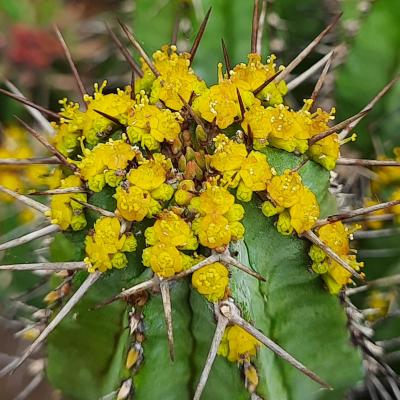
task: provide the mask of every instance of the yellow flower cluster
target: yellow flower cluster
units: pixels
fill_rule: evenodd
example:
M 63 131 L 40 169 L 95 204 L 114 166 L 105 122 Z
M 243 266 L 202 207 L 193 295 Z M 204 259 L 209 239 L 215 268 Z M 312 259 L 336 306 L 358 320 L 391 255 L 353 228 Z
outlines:
M 251 357 L 255 356 L 257 352 L 257 348 L 262 344 L 260 342 L 242 328 L 236 325 L 228 326 L 225 331 L 220 345 L 218 350 L 218 354 L 226 357 L 229 361 L 242 363 L 245 361 L 249 362 Z
M 369 321 L 375 321 L 380 318 L 385 317 L 389 311 L 397 295 L 393 292 L 382 292 L 375 290 L 368 295 L 367 302 L 368 308 L 374 310 L 374 312 L 366 316 Z
M 380 220 L 375 220 L 377 221 L 365 221 L 364 223 L 366 227 L 373 229 L 379 229 L 383 227 L 384 226 L 384 222 Z M 370 207 L 379 204 L 379 202 L 375 200 L 369 199 L 365 199 L 364 202 L 364 207 Z M 384 215 L 388 211 L 384 209 L 381 209 L 367 215 L 377 217 Z M 400 194 L 399 192 L 399 196 L 400 198 Z
M 79 138 L 83 137 L 89 145 L 95 145 L 99 142 L 101 138 L 108 136 L 114 123 L 107 118 L 99 114 L 97 110 L 115 118 L 120 121 L 122 125 L 127 125 L 129 112 L 135 103 L 131 98 L 131 89 L 128 85 L 125 90 L 118 89 L 116 93 L 102 94 L 108 82 L 104 81 L 100 88 L 97 82 L 94 86 L 95 91 L 93 96 L 85 95 L 84 99 L 87 105 L 87 110 L 83 111 L 79 111 L 79 103 L 68 102 L 65 98 L 60 102 L 63 106 L 60 113 L 62 117 L 60 124 L 53 124 L 56 130 L 56 135 L 54 139 L 54 144 L 59 151 L 66 156 L 72 155 L 76 150 L 78 146 Z
M 248 63 L 246 64 L 242 63 L 235 66 L 230 74 L 231 80 L 239 89 L 253 92 L 261 86 L 277 72 L 276 65 L 274 62 L 277 56 L 273 55 L 269 56 L 265 65 L 261 61 L 261 55 L 254 53 L 248 54 Z M 285 82 L 281 80 L 277 83 L 273 82 L 270 83 L 256 95 L 258 98 L 267 102 L 271 105 L 279 104 L 283 102 L 283 97 L 287 92 L 287 87 Z
M 372 183 L 372 189 L 374 193 L 377 193 L 379 190 L 392 184 L 400 184 L 400 168 L 395 166 L 385 166 L 383 167 L 378 167 L 373 171 L 378 175 L 377 179 L 374 179 Z M 395 147 L 393 150 L 394 156 L 395 154 L 394 160 L 400 163 L 400 147 Z M 386 157 L 379 157 L 381 159 L 385 161 Z
M 195 250 L 199 244 L 194 236 L 189 224 L 180 217 L 171 211 L 164 211 L 159 216 L 153 227 L 147 228 L 145 232 L 146 242 L 150 247 L 144 249 L 142 257 L 144 265 L 151 268 L 156 274 L 164 278 L 171 277 L 185 269 L 189 268 L 193 263 L 193 258 L 180 251 L 183 250 Z
M 116 192 L 114 196 L 117 201 L 117 209 L 119 214 L 128 221 L 141 221 L 146 217 L 152 217 L 161 211 L 161 207 L 160 202 L 170 200 L 174 191 L 171 185 L 165 183 L 167 178 L 167 174 L 172 167 L 171 161 L 160 153 L 152 154 L 153 159 L 149 160 L 143 159 L 139 168 L 131 169 L 127 177 L 128 181 L 117 187 Z
M 79 147 L 79 139 L 82 134 L 82 128 L 84 116 L 84 113 L 79 110 L 79 103 L 70 102 L 65 98 L 59 101 L 61 107 L 60 116 L 60 123 L 52 122 L 52 125 L 56 133 L 53 139 L 54 146 L 65 156 L 71 156 L 76 152 Z
M 306 101 L 305 106 L 297 112 L 282 104 L 272 107 L 265 108 L 261 105 L 254 105 L 247 110 L 241 125 L 245 133 L 252 136 L 255 149 L 261 149 L 269 144 L 274 147 L 282 149 L 289 152 L 297 151 L 301 153 L 307 153 L 315 161 L 319 163 L 329 170 L 333 169 L 339 156 L 339 140 L 337 134 L 333 134 L 317 142 L 309 148 L 308 141 L 314 136 L 328 129 L 328 121 L 333 118 L 332 113 L 327 113 L 319 109 L 313 115 L 307 110 L 311 105 L 311 101 Z
M 149 100 L 146 95 L 143 94 L 139 103 L 134 106 L 132 114 L 128 117 L 128 124 L 127 133 L 129 138 L 132 143 L 139 143 L 142 148 L 146 148 L 151 151 L 159 149 L 160 143 L 166 141 L 170 143 L 177 139 L 181 129 L 180 124 L 183 120 L 180 114 L 176 112 L 172 112 L 168 109 L 164 108 L 160 108 L 155 105 L 149 104 Z
M 400 204 L 393 206 L 388 211 L 392 213 L 395 214 L 397 223 L 400 223 Z M 400 188 L 395 189 L 390 196 L 389 201 L 393 201 L 400 200 Z
M 0 185 L 12 190 L 22 192 L 32 187 L 48 186 L 48 184 L 54 183 L 55 185 L 59 184 L 59 179 L 52 182 L 45 177 L 50 173 L 48 167 L 43 165 L 27 165 L 22 166 L 10 165 L 0 165 Z M 17 126 L 6 126 L 4 129 L 4 134 L 1 138 L 0 155 L 0 159 L 15 158 L 29 158 L 34 156 L 32 146 L 25 131 L 21 128 Z M 0 193 L 0 201 L 12 202 L 15 199 L 8 195 Z
M 196 76 L 190 65 L 190 53 L 185 53 L 177 54 L 176 46 L 165 46 L 161 49 L 153 54 L 154 63 L 156 68 L 160 73 L 160 76 L 153 82 L 151 90 L 151 103 L 155 103 L 161 101 L 169 108 L 173 110 L 180 110 L 183 106 L 180 96 L 188 103 L 192 94 L 199 95 L 206 89 L 206 84 Z
M 265 155 L 256 151 L 252 151 L 248 154 L 245 145 L 229 140 L 225 135 L 221 134 L 215 138 L 216 149 L 214 153 L 210 158 L 211 160 L 210 165 L 215 169 L 222 174 L 223 181 L 229 188 L 237 188 L 236 197 L 241 201 L 247 202 L 251 200 L 253 191 L 263 191 L 267 188 L 267 184 L 272 176 L 271 170 Z
M 336 294 L 347 284 L 351 282 L 351 274 L 340 265 L 325 254 L 325 252 L 315 245 L 312 245 L 310 249 L 309 254 L 313 262 L 311 267 L 316 273 L 321 274 L 331 294 Z M 317 233 L 320 239 L 355 270 L 358 271 L 363 267 L 363 262 L 357 262 L 355 255 L 349 255 L 350 249 L 349 239 L 351 232 L 341 221 L 320 227 Z
M 85 248 L 87 256 L 84 260 L 88 267 L 89 272 L 99 271 L 104 272 L 109 269 L 114 268 L 120 269 L 126 267 L 128 262 L 125 252 L 133 252 L 137 246 L 137 242 L 135 238 L 131 233 L 121 234 L 121 224 L 117 217 L 101 217 L 95 223 L 93 231 L 86 236 L 85 243 Z
M 229 271 L 222 263 L 217 262 L 208 265 L 196 271 L 192 275 L 192 284 L 194 288 L 211 302 L 216 302 L 224 298 L 229 284 Z
M 198 197 L 194 197 L 190 202 L 189 209 L 197 214 L 192 224 L 193 231 L 198 235 L 199 241 L 202 245 L 212 249 L 220 248 L 228 245 L 231 240 L 238 240 L 242 238 L 244 234 L 244 227 L 239 221 L 244 217 L 244 210 L 242 206 L 238 204 L 234 204 L 234 196 L 230 194 L 228 190 L 220 186 L 208 184 L 205 190 Z
M 87 195 L 84 193 L 76 193 L 72 194 L 61 194 L 53 195 L 51 199 L 50 210 L 49 215 L 53 224 L 58 224 L 63 231 L 70 227 L 75 231 L 85 228 L 87 224 L 82 204 L 77 201 L 74 201 L 74 199 L 78 200 L 82 202 L 87 202 Z M 82 183 L 79 177 L 75 175 L 71 175 L 66 178 L 61 180 L 60 188 L 81 187 Z
M 200 96 L 196 97 L 193 103 L 193 110 L 197 113 L 205 120 L 212 123 L 215 119 L 216 124 L 220 129 L 224 129 L 233 124 L 237 118 L 241 118 L 241 113 L 238 95 L 237 92 L 237 86 L 229 80 L 223 80 L 218 84 L 212 86 L 204 91 Z M 251 91 L 241 90 L 240 95 L 246 108 L 249 107 L 255 103 L 259 104 L 260 102 Z
M 85 138 L 88 144 L 93 145 L 97 144 L 102 136 L 108 136 L 108 130 L 114 123 L 105 117 L 95 111 L 100 111 L 115 118 L 121 122 L 121 124 L 126 125 L 129 109 L 130 111 L 135 102 L 131 98 L 131 89 L 128 85 L 125 90 L 117 89 L 117 93 L 102 94 L 108 81 L 104 81 L 100 88 L 97 82 L 94 86 L 95 92 L 93 96 L 85 95 L 84 99 L 87 104 L 87 111 L 85 111 L 81 128 L 82 130 L 82 134 Z
M 291 234 L 294 230 L 299 234 L 311 229 L 319 217 L 320 211 L 316 197 L 312 191 L 302 184 L 302 180 L 297 171 L 285 170 L 283 175 L 278 175 L 273 177 L 267 186 L 268 195 L 271 200 L 263 203 L 262 208 L 263 213 L 268 217 L 279 214 L 277 225 L 278 231 L 285 235 Z
M 100 192 L 107 183 L 110 187 L 115 187 L 121 182 L 125 176 L 125 170 L 130 162 L 135 158 L 136 152 L 134 148 L 123 140 L 116 140 L 114 141 L 110 139 L 107 143 L 101 143 L 97 145 L 91 150 L 83 149 L 83 155 L 80 162 L 71 161 L 78 165 L 81 177 L 88 182 L 89 189 L 95 192 Z

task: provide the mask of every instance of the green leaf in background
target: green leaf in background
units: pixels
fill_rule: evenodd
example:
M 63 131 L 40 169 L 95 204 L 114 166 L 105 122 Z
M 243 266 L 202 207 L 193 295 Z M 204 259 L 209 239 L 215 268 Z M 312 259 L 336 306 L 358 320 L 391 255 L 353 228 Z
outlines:
M 398 0 L 387 0 L 374 2 L 356 37 L 350 45 L 349 54 L 345 63 L 338 71 L 336 84 L 338 121 L 357 113 L 371 99 L 392 79 L 398 74 L 400 66 L 400 10 Z M 381 100 L 370 115 L 357 127 L 358 139 L 352 146 L 356 147 L 366 157 L 374 157 L 373 147 L 368 131 L 373 132 L 382 141 L 386 148 L 387 155 L 391 155 L 391 149 L 394 145 L 399 143 L 398 134 L 400 127 L 400 118 L 398 114 L 399 105 L 400 85 L 393 89 Z

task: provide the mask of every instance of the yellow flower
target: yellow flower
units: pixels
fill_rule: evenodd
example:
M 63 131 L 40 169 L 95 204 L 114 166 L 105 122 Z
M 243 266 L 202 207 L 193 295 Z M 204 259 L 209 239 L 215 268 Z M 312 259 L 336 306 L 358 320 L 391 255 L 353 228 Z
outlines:
M 277 223 L 277 229 L 280 234 L 287 236 L 285 235 L 290 235 L 293 231 L 293 227 L 290 215 L 288 211 L 284 210 L 281 214 L 280 212 Z
M 320 214 L 320 210 L 319 205 L 315 196 L 308 188 L 304 187 L 298 203 L 294 204 L 289 211 L 291 219 L 291 224 L 296 232 L 300 234 L 312 228 L 317 220 Z
M 149 192 L 136 186 L 130 186 L 126 191 L 123 187 L 118 187 L 114 196 L 117 201 L 117 209 L 119 214 L 128 221 L 142 221 L 146 216 L 149 217 L 156 215 L 161 209 L 160 204 L 152 198 Z
M 100 88 L 97 82 L 94 86 L 95 90 L 94 96 L 85 95 L 84 99 L 88 105 L 88 107 L 83 116 L 82 127 L 82 134 L 90 145 L 96 145 L 101 137 L 113 124 L 110 120 L 104 117 L 95 111 L 96 110 L 100 111 L 113 117 L 118 119 L 123 125 L 127 124 L 128 113 L 136 102 L 130 98 L 131 88 L 128 86 L 125 90 L 117 89 L 117 93 L 102 94 L 107 82 L 108 81 L 104 81 Z
M 367 300 L 368 308 L 374 309 L 375 313 L 367 316 L 369 321 L 374 321 L 378 319 L 386 316 L 392 304 L 396 297 L 394 292 L 390 292 L 388 293 L 376 291 L 378 290 L 373 290 L 368 296 Z
M 91 150 L 85 149 L 81 162 L 76 162 L 80 170 L 80 174 L 84 180 L 88 181 L 95 176 L 101 175 L 109 170 L 116 171 L 122 171 L 126 169 L 129 162 L 135 158 L 136 152 L 132 146 L 122 140 L 111 140 L 106 143 L 99 144 Z M 103 177 L 104 183 L 105 181 L 105 177 Z M 99 191 L 94 189 L 90 190 Z
M 153 227 L 147 228 L 145 232 L 146 242 L 149 245 L 154 245 L 158 243 L 162 243 L 177 247 L 183 250 L 195 250 L 197 247 L 197 241 L 188 223 L 183 220 L 182 218 L 171 211 L 165 211 L 160 214 Z
M 167 171 L 166 166 L 164 162 L 166 158 L 162 155 L 153 154 L 153 160 L 145 161 L 137 168 L 130 171 L 128 177 L 129 182 L 138 187 L 144 190 L 151 191 L 155 190 L 159 187 L 164 183 L 166 179 Z
M 339 157 L 340 145 L 339 138 L 338 134 L 335 133 L 330 135 L 325 138 L 318 141 L 309 148 L 308 153 L 311 158 L 316 162 L 320 164 L 328 170 L 333 170 L 336 166 L 336 162 Z
M 190 202 L 194 196 L 195 189 L 195 185 L 193 181 L 191 180 L 183 180 L 178 184 L 178 188 L 175 193 L 174 196 L 175 202 L 180 206 L 187 206 Z
M 225 331 L 219 348 L 217 353 L 225 357 L 232 362 L 237 362 L 250 361 L 251 357 L 256 355 L 257 349 L 261 344 L 260 342 L 242 328 L 236 325 L 228 326 Z
M 176 46 L 164 46 L 162 49 L 153 54 L 153 57 L 156 69 L 160 72 L 160 76 L 153 82 L 150 101 L 154 104 L 160 100 L 169 108 L 175 110 L 180 110 L 183 106 L 180 96 L 188 103 L 192 94 L 200 95 L 206 88 L 205 82 L 199 79 L 190 67 L 190 53 L 185 53 L 177 54 L 176 50 Z
M 334 223 L 325 225 L 319 228 L 318 233 L 319 238 L 338 255 L 347 255 L 350 249 L 349 240 L 349 233 L 345 226 L 342 222 L 339 221 Z
M 389 200 L 392 201 L 400 200 L 400 188 L 394 190 L 392 194 L 390 196 Z M 390 212 L 394 213 L 396 215 L 396 219 L 398 220 L 400 215 L 400 205 L 395 205 L 390 208 Z
M 58 150 L 65 156 L 70 156 L 76 151 L 79 145 L 79 138 L 81 137 L 83 125 L 84 113 L 79 110 L 79 103 L 68 102 L 66 98 L 59 101 L 62 107 L 60 113 L 61 118 L 58 124 L 54 122 L 51 123 L 56 132 L 56 133 L 53 139 L 53 143 Z
M 284 209 L 283 207 L 275 206 L 269 201 L 265 201 L 262 205 L 262 213 L 267 217 L 271 217 L 277 214 L 282 212 Z
M 268 193 L 271 199 L 279 206 L 286 208 L 288 208 L 299 202 L 303 190 L 303 186 L 301 178 L 299 174 L 290 170 L 285 170 L 283 175 L 274 176 L 267 186 Z
M 351 282 L 351 274 L 338 263 L 329 257 L 320 249 L 313 244 L 310 249 L 309 254 L 313 262 L 312 267 L 315 272 L 321 274 L 331 294 L 336 294 L 347 284 Z M 351 231 L 339 221 L 334 223 L 323 226 L 318 230 L 317 234 L 322 241 L 355 270 L 359 272 L 364 264 L 357 261 L 354 255 L 349 255 L 350 249 L 349 242 L 349 238 Z
M 249 110 L 245 112 L 244 118 L 241 125 L 245 133 L 249 136 L 250 134 L 249 129 L 251 130 L 251 134 L 253 139 L 253 145 L 255 149 L 260 149 L 268 145 L 268 137 L 272 129 L 271 124 L 271 120 L 273 116 L 270 108 L 266 109 L 261 105 L 253 105 Z
M 193 103 L 193 109 L 204 119 L 209 122 L 211 122 L 215 119 L 218 127 L 224 129 L 231 125 L 237 117 L 241 117 L 240 107 L 236 87 L 233 83 L 228 80 L 225 80 L 220 83 L 211 87 L 203 92 L 200 96 L 195 99 Z M 249 107 L 255 103 L 259 103 L 259 100 L 255 98 L 253 94 L 249 91 L 241 90 L 240 93 L 244 106 Z
M 182 122 L 182 118 L 179 113 L 172 112 L 168 109 L 161 109 L 154 105 L 148 104 L 149 100 L 146 96 L 142 96 L 140 104 L 135 105 L 133 115 L 129 117 L 127 132 L 129 138 L 132 143 L 139 143 L 143 149 L 145 147 L 150 150 L 158 150 L 160 143 L 165 141 L 172 142 L 177 139 L 181 130 L 180 123 Z
M 211 166 L 215 169 L 220 172 L 233 171 L 239 170 L 247 156 L 247 152 L 245 144 L 237 143 L 228 139 L 225 135 L 219 134 L 214 140 L 216 147 L 214 154 L 210 156 L 211 162 Z
M 383 227 L 385 222 L 381 221 L 377 220 L 378 221 L 365 221 L 365 225 L 369 228 L 374 229 L 379 229 Z M 368 207 L 377 205 L 380 202 L 370 199 L 364 201 L 364 207 Z M 386 214 L 387 211 L 383 209 L 367 214 L 370 216 L 380 216 Z M 400 191 L 399 193 L 399 198 L 400 196 Z M 400 206 L 399 208 L 399 213 L 400 211 Z
M 231 232 L 229 222 L 226 218 L 221 215 L 215 214 L 213 215 L 207 215 L 203 217 L 196 219 L 193 223 L 193 231 L 197 234 L 199 238 L 199 242 L 203 245 L 213 249 L 221 247 L 226 245 L 230 242 L 231 238 Z
M 203 295 L 211 302 L 216 302 L 224 298 L 226 290 L 229 284 L 229 273 L 227 268 L 222 264 L 217 262 L 206 266 L 196 271 L 192 275 L 192 285 L 196 288 L 199 293 Z
M 15 191 L 23 192 L 27 189 L 47 186 L 46 176 L 50 171 L 48 167 L 44 165 L 0 165 L 0 185 Z M 5 158 L 15 158 L 17 159 L 34 157 L 34 148 L 27 133 L 21 128 L 17 126 L 11 125 L 5 127 L 1 138 L 0 155 L 0 159 Z M 14 202 L 14 198 L 4 193 L 0 193 L 0 201 Z
M 86 225 L 86 220 L 83 211 L 83 206 L 74 199 L 84 202 L 87 202 L 87 195 L 84 193 L 76 193 L 72 194 L 61 194 L 53 195 L 51 199 L 50 210 L 50 216 L 52 224 L 58 224 L 63 231 L 70 227 L 74 230 L 82 230 Z M 61 181 L 61 188 L 77 187 L 81 187 L 82 183 L 79 177 L 75 175 L 71 175 Z
M 245 90 L 253 92 L 263 84 L 277 72 L 275 62 L 276 56 L 272 55 L 267 59 L 267 63 L 263 64 L 261 61 L 261 56 L 258 54 L 252 53 L 248 55 L 248 64 L 239 64 L 235 66 L 231 74 L 231 80 L 236 86 L 242 90 Z M 281 82 L 268 84 L 261 92 L 257 94 L 257 97 L 268 102 L 272 105 L 282 103 L 283 101 L 283 97 L 287 92 L 287 87 L 285 81 L 279 81 Z
M 93 273 L 96 269 L 103 273 L 108 269 L 115 268 L 120 269 L 126 267 L 128 261 L 124 252 L 131 252 L 135 250 L 137 246 L 137 242 L 133 235 L 129 234 L 120 234 L 121 225 L 118 219 L 114 217 L 101 217 L 95 222 L 93 234 L 87 235 L 85 241 L 85 249 L 87 256 L 85 261 L 88 266 L 88 271 Z
M 244 210 L 242 206 L 238 204 L 234 204 L 234 198 L 225 188 L 214 185 L 208 185 L 205 191 L 201 193 L 199 197 L 194 197 L 190 203 L 189 210 L 199 213 L 192 224 L 192 229 L 198 236 L 201 244 L 210 248 L 218 248 L 226 245 L 232 240 L 238 240 L 242 238 L 244 234 L 244 227 L 239 221 L 244 216 Z
M 252 151 L 247 157 L 242 164 L 239 174 L 241 181 L 238 188 L 237 195 L 238 199 L 245 201 L 250 201 L 252 196 L 252 192 L 257 191 L 262 191 L 266 189 L 268 183 L 272 176 L 271 170 L 265 155 L 259 152 Z M 246 193 L 250 192 L 250 195 L 239 195 L 243 192 Z
M 143 265 L 151 268 L 155 273 L 164 278 L 171 277 L 183 270 L 184 266 L 182 258 L 182 254 L 173 246 L 168 244 L 163 243 L 159 243 L 151 247 L 144 249 L 142 256 L 143 261 Z
M 201 193 L 199 197 L 193 198 L 189 206 L 195 211 L 203 215 L 208 214 L 213 214 L 222 215 L 228 212 L 234 203 L 234 196 L 230 194 L 228 190 L 222 187 L 214 185 L 209 185 L 205 191 Z

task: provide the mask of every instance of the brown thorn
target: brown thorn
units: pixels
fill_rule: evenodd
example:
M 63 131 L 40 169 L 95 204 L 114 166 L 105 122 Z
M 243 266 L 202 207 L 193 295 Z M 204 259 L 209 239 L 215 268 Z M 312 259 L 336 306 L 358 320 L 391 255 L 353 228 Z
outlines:
M 32 102 L 24 97 L 19 96 L 1 88 L 0 89 L 0 93 L 1 93 L 23 104 L 31 107 L 36 109 L 45 115 L 46 115 L 52 118 L 57 121 L 59 121 L 61 117 L 60 115 L 49 110 L 43 107 Z
M 322 40 L 331 30 L 337 23 L 342 15 L 341 13 L 335 16 L 330 24 L 302 51 L 298 55 L 295 59 L 293 59 L 285 69 L 281 75 L 280 74 L 279 80 L 284 80 L 289 74 L 294 69 L 309 55 L 312 51 Z
M 369 207 L 361 208 L 340 214 L 333 215 L 321 220 L 317 221 L 313 228 L 313 229 L 318 228 L 322 226 L 351 218 L 362 215 L 370 213 L 387 208 L 391 208 L 400 204 L 400 200 L 396 200 L 374 205 Z
M 169 353 L 171 361 L 174 361 L 175 357 L 174 346 L 173 330 L 172 315 L 172 311 L 170 293 L 169 282 L 164 280 L 160 281 L 160 290 L 163 304 L 164 314 L 167 330 Z
M 365 281 L 364 280 L 363 276 L 356 271 L 344 260 L 338 255 L 319 238 L 314 232 L 310 231 L 306 231 L 301 235 L 309 240 L 318 247 L 325 252 L 327 256 L 328 256 L 339 264 L 355 278 L 361 281 Z
M 0 158 L 0 165 L 12 165 L 12 166 L 31 165 L 44 164 L 53 165 L 53 164 L 57 165 L 61 164 L 61 162 L 58 158 L 54 157 L 44 157 L 40 158 Z
M 118 118 L 112 116 L 106 113 L 96 109 L 93 109 L 93 111 L 94 111 L 105 118 L 109 120 L 118 126 L 122 128 L 125 128 L 125 125 L 122 124 L 118 119 Z
M 256 53 L 257 51 L 257 41 L 259 25 L 260 18 L 259 13 L 259 0 L 254 0 L 253 11 L 252 24 L 251 45 L 251 53 Z
M 159 78 L 160 74 L 153 63 L 148 56 L 134 36 L 130 31 L 126 25 L 119 19 L 117 17 L 117 20 L 119 24 L 125 33 L 127 37 L 136 50 L 138 51 L 140 55 L 149 67 L 155 76 Z
M 263 344 L 272 351 L 279 357 L 286 361 L 294 367 L 314 381 L 321 385 L 324 388 L 332 390 L 332 387 L 316 374 L 310 370 L 290 354 L 281 347 L 258 330 L 241 317 L 239 312 L 235 305 L 225 302 L 220 305 L 221 313 L 224 313 L 224 306 L 226 305 L 231 309 L 227 312 L 230 317 L 228 317 L 230 323 L 235 324 L 239 326 Z M 232 313 L 233 306 L 235 308 Z
M 130 98 L 133 100 L 135 100 L 135 72 L 136 71 L 132 70 L 131 77 L 131 85 L 130 83 L 131 89 Z
M 269 78 L 262 84 L 252 92 L 254 93 L 252 94 L 256 95 L 258 94 L 266 87 L 272 82 L 276 79 L 275 78 L 279 76 L 283 71 L 284 70 L 279 70 L 273 75 Z
M 194 395 L 193 400 L 200 400 L 203 391 L 206 384 L 214 361 L 218 351 L 219 346 L 222 340 L 222 338 L 229 321 L 226 317 L 219 312 L 217 304 L 215 307 L 217 319 L 217 324 L 205 365 L 202 371 L 199 382 L 196 388 L 196 391 Z
M 262 43 L 263 39 L 264 27 L 266 19 L 267 9 L 267 0 L 262 0 L 262 4 L 261 11 L 259 17 L 259 22 L 257 38 L 256 51 L 259 54 L 263 53 L 262 52 Z
M 206 133 L 207 130 L 203 122 L 200 117 L 196 114 L 192 108 L 186 101 L 178 92 L 177 94 L 184 106 L 188 111 L 191 116 L 197 124 L 201 126 Z
M 178 11 L 174 21 L 171 40 L 171 45 L 175 45 L 176 46 L 178 38 L 179 32 L 180 22 L 181 18 L 180 11 Z
M 85 101 L 85 95 L 87 92 L 80 77 L 77 69 L 74 63 L 69 49 L 60 31 L 56 25 L 54 23 L 53 28 L 62 47 L 66 58 L 70 67 L 72 71 L 79 91 L 83 102 L 87 109 L 87 105 Z
M 44 214 L 50 210 L 51 209 L 47 206 L 43 204 L 28 197 L 11 190 L 1 185 L 0 186 L 0 192 L 1 192 L 5 193 L 14 198 L 20 201 L 26 205 Z
M 340 130 L 341 130 L 351 124 L 352 122 L 362 118 L 373 109 L 372 108 L 371 106 L 370 108 L 364 109 L 355 115 L 341 122 L 329 129 L 314 136 L 309 139 L 309 146 L 311 146 L 317 142 L 318 141 L 323 139 Z
M 125 59 L 129 64 L 131 68 L 139 77 L 143 77 L 143 73 L 140 68 L 136 63 L 132 56 L 130 55 L 129 51 L 125 48 L 121 42 L 112 30 L 108 23 L 106 23 L 106 27 L 113 41 Z
M 231 69 L 231 64 L 228 52 L 224 41 L 222 37 L 221 39 L 221 42 L 223 53 L 225 65 L 228 76 L 229 78 Z
M 303 160 L 302 160 L 300 164 L 292 169 L 291 171 L 293 172 L 297 172 L 303 167 L 307 164 L 308 161 L 310 161 L 310 158 L 307 157 Z
M 329 71 L 335 56 L 335 50 L 333 50 L 330 55 L 330 56 L 323 69 L 317 81 L 311 96 L 311 100 L 313 101 L 312 105 L 313 107 L 315 103 L 321 89 L 324 83 Z
M 78 170 L 76 166 L 68 162 L 64 155 L 63 155 L 51 144 L 41 135 L 28 125 L 21 119 L 19 117 L 15 116 L 15 117 L 34 137 L 56 157 L 65 165 L 73 171 L 74 171 Z
M 337 160 L 336 164 L 339 165 L 349 165 L 377 167 L 385 167 L 392 166 L 396 167 L 400 166 L 400 162 L 392 160 L 376 160 L 362 159 L 358 159 L 344 158 L 342 157 Z
M 55 131 L 50 122 L 37 110 L 32 107 L 25 105 L 27 111 L 31 114 L 43 131 L 50 135 L 54 135 Z M 7 87 L 10 91 L 16 95 L 21 97 L 26 98 L 22 92 L 10 81 L 6 79 L 5 78 L 4 82 Z
M 104 216 L 109 217 L 116 217 L 116 214 L 107 210 L 104 209 L 91 204 L 77 199 L 72 197 L 71 196 L 71 201 L 74 201 L 84 206 L 85 207 L 97 212 Z
M 242 99 L 242 98 L 240 94 L 240 92 L 238 88 L 236 88 L 237 95 L 239 103 L 242 119 L 243 121 L 246 110 Z
M 72 309 L 80 300 L 89 289 L 98 279 L 101 275 L 100 271 L 90 274 L 68 301 L 37 338 L 25 351 L 22 356 L 14 361 L 8 365 L 0 372 L 0 376 L 4 376 L 6 374 L 14 372 L 17 368 L 23 364 L 25 360 L 33 354 L 39 347 L 42 343 L 49 335 L 58 325 L 69 313 Z
M 398 76 L 397 76 L 386 85 L 363 109 L 362 111 L 372 109 L 381 98 L 399 81 L 400 77 L 400 75 Z M 347 136 L 351 130 L 355 128 L 356 125 L 360 122 L 361 118 L 355 120 L 340 133 L 340 138 L 341 140 L 347 137 Z
M 202 39 L 212 8 L 213 7 L 210 7 L 205 16 L 205 17 L 202 22 L 191 49 L 190 52 L 190 63 L 194 63 L 193 62 L 194 59 L 200 43 Z

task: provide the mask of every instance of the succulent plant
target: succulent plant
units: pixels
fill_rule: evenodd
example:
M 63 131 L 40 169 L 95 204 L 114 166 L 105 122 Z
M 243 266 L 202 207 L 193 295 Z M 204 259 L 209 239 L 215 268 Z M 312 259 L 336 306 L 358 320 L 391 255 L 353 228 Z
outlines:
M 2 270 L 39 270 L 55 272 L 54 289 L 44 298 L 50 312 L 40 313 L 33 331 L 34 341 L 23 354 L 3 369 L 2 374 L 14 371 L 46 341 L 48 380 L 70 399 L 129 398 L 148 399 L 318 399 L 339 398 L 362 377 L 361 351 L 349 341 L 360 333 L 360 325 L 353 322 L 348 287 L 366 279 L 349 245 L 356 227 L 346 224 L 347 219 L 399 205 L 400 199 L 340 214 L 330 187 L 335 164 L 362 165 L 369 161 L 340 158 L 340 147 L 360 120 L 370 111 L 374 103 L 397 81 L 392 81 L 357 115 L 330 127 L 335 110 L 326 111 L 317 107 L 319 91 L 329 68 L 325 68 L 311 96 L 298 111 L 285 103 L 288 76 L 334 26 L 338 17 L 287 67 L 276 65 L 273 54 L 263 63 L 259 49 L 259 9 L 255 1 L 251 46 L 248 62 L 232 66 L 224 45 L 225 68 L 218 64 L 218 83 L 209 87 L 191 68 L 211 11 L 206 15 L 190 52 L 179 52 L 174 44 L 165 46 L 149 57 L 125 24 L 120 26 L 142 58 L 139 67 L 113 34 L 135 77 L 129 85 L 105 95 L 106 82 L 96 86 L 91 96 L 85 90 L 60 32 L 58 36 L 72 68 L 82 96 L 82 106 L 64 99 L 58 114 L 37 106 L 23 97 L 1 90 L 52 118 L 53 137 L 47 138 L 21 120 L 22 125 L 51 152 L 61 178 L 59 185 L 41 193 L 51 196 L 49 206 L 1 185 L 0 190 L 42 213 L 49 223 L 46 227 L 0 246 L 0 251 L 55 233 L 50 245 L 50 261 L 0 266 Z

